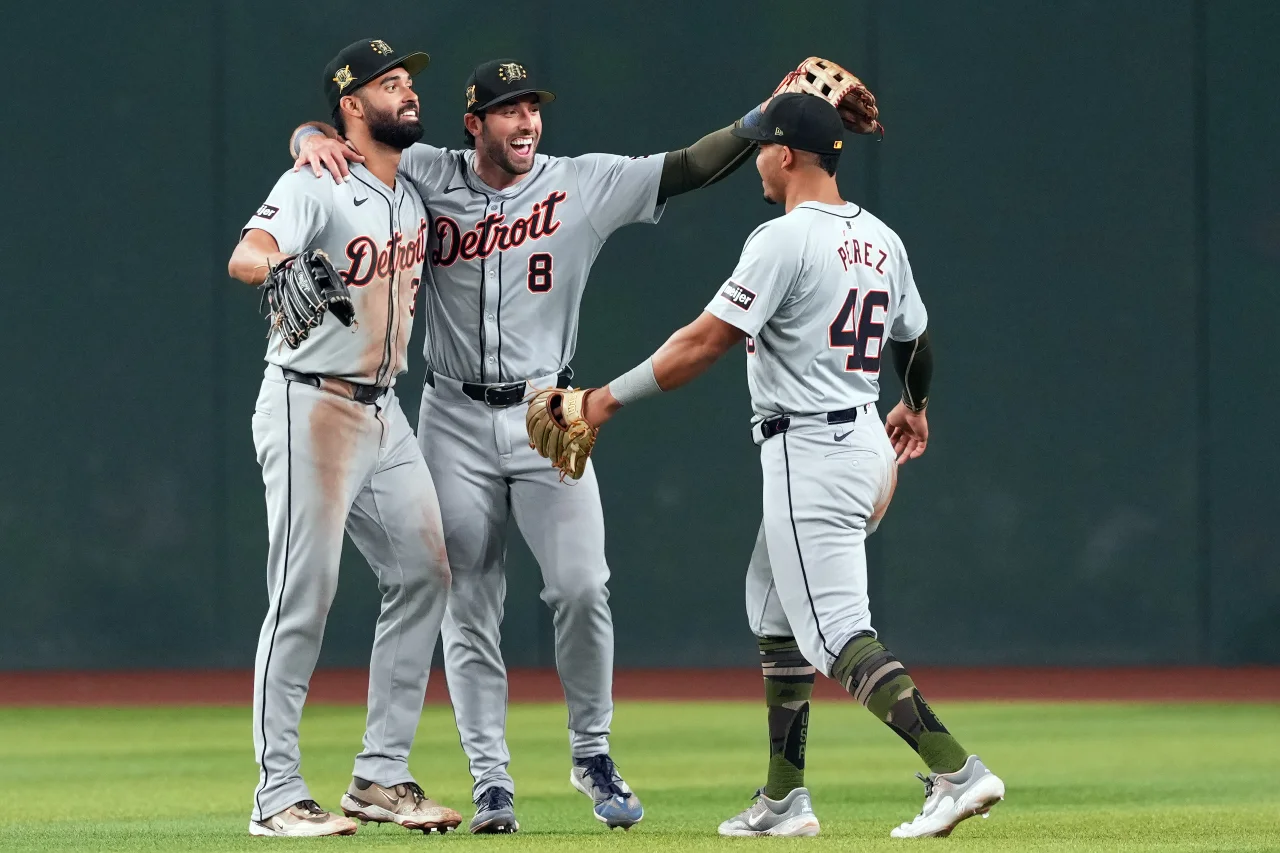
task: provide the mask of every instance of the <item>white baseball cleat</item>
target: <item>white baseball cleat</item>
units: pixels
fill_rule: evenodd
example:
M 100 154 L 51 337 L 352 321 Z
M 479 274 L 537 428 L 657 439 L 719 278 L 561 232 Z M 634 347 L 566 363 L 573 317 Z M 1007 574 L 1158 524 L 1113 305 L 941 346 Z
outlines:
M 304 800 L 262 821 L 250 820 L 249 831 L 252 836 L 279 837 L 314 837 L 356 834 L 357 824 L 348 818 L 325 811 L 313 800 Z
M 790 837 L 810 837 L 819 835 L 820 825 L 812 809 L 810 792 L 804 787 L 794 789 L 781 800 L 772 800 L 765 796 L 762 789 L 757 791 L 755 801 L 749 808 L 719 825 L 720 836 L 738 837 L 761 836 Z
M 988 769 L 976 755 L 970 755 L 961 769 L 952 773 L 942 774 L 916 775 L 923 781 L 925 788 L 925 803 L 920 813 L 911 822 L 902 824 L 891 831 L 891 838 L 947 837 L 961 821 L 976 815 L 987 817 L 989 810 L 1004 798 L 1005 786 L 1002 780 Z

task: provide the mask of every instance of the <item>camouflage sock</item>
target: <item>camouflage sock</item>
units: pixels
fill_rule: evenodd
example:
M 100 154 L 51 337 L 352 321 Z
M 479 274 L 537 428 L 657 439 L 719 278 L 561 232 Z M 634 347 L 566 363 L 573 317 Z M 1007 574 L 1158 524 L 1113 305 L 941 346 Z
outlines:
M 765 796 L 775 800 L 783 798 L 791 791 L 804 785 L 805 750 L 810 701 L 816 677 L 816 670 L 802 655 L 793 637 L 778 638 L 759 638 L 759 645 L 768 711 L 768 723 L 770 739 L 770 757 Z
M 849 693 L 911 746 L 934 773 L 949 773 L 962 769 L 968 754 L 936 717 L 916 687 L 905 667 L 874 636 L 858 635 L 845 646 L 832 669 L 832 675 Z

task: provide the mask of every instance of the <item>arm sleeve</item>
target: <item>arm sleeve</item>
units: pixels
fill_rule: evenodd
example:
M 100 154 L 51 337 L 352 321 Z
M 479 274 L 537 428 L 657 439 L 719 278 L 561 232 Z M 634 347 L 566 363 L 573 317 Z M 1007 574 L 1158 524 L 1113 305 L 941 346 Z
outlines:
M 906 254 L 904 250 L 901 255 L 901 285 L 897 306 L 895 306 L 893 319 L 889 332 L 890 340 L 908 342 L 917 338 L 927 329 L 928 319 L 927 312 L 916 286 Z
M 730 125 L 705 136 L 686 148 L 665 154 L 658 197 L 664 201 L 676 195 L 711 185 L 729 175 L 745 162 L 756 145 L 752 142 L 735 136 L 731 132 L 735 125 Z
M 573 158 L 577 176 L 578 189 L 590 222 L 600 239 L 607 239 L 617 228 L 634 223 L 654 224 L 660 218 L 663 206 L 658 199 L 658 190 L 664 159 L 662 155 L 634 157 L 605 154 L 589 154 Z
M 895 371 L 902 385 L 903 391 L 902 398 L 907 407 L 914 411 L 922 411 L 927 405 L 933 370 L 933 353 L 929 343 L 928 331 L 925 331 L 918 337 L 910 341 L 900 341 L 890 340 L 889 344 Z
M 795 241 L 786 239 L 784 229 L 773 223 L 765 223 L 748 238 L 739 261 L 732 274 L 704 310 L 751 336 L 757 335 L 766 323 L 776 312 L 795 285 L 801 270 L 800 256 Z
M 251 229 L 263 230 L 274 237 L 281 251 L 290 254 L 299 254 L 311 244 L 327 223 L 331 206 L 332 192 L 324 182 L 329 179 L 327 174 L 318 179 L 308 169 L 296 172 L 288 171 L 279 179 L 266 200 L 242 228 L 241 237 Z

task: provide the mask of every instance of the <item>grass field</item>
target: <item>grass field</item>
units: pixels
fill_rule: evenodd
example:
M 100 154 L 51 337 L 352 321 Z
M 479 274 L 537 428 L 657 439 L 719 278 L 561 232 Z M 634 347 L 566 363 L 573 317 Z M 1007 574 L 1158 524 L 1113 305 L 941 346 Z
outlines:
M 516 836 L 425 836 L 390 827 L 364 826 L 355 837 L 304 841 L 249 838 L 248 808 L 255 777 L 247 709 L 222 708 L 94 709 L 0 709 L 0 850 L 206 851 L 261 850 L 265 847 L 416 849 L 484 845 L 510 850 L 584 850 L 723 849 L 755 845 L 794 849 L 897 850 L 910 845 L 1004 851 L 1280 851 L 1280 706 L 938 703 L 944 721 L 1007 780 L 1008 798 L 988 820 L 970 819 L 947 840 L 894 841 L 888 830 L 918 811 L 923 789 L 913 777 L 919 762 L 900 741 L 852 703 L 820 703 L 812 715 L 807 778 L 823 828 L 817 839 L 718 839 L 718 821 L 746 806 L 764 770 L 762 709 L 750 703 L 629 703 L 617 707 L 613 753 L 646 805 L 646 820 L 630 833 L 610 832 L 592 818 L 586 798 L 569 789 L 564 707 L 534 704 L 512 707 L 509 733 L 522 831 Z M 335 809 L 362 733 L 362 710 L 350 707 L 308 707 L 302 729 L 304 772 L 317 799 Z M 470 816 L 469 778 L 448 708 L 428 707 L 417 739 L 412 767 L 429 794 Z

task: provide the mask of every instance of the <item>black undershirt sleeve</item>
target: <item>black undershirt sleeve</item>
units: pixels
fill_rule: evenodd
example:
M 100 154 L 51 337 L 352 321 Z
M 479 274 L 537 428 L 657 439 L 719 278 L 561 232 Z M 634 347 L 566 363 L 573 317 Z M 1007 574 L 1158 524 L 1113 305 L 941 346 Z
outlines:
M 732 135 L 731 131 L 736 123 L 705 136 L 686 148 L 670 152 L 665 155 L 660 181 L 658 196 L 660 202 L 677 195 L 713 184 L 734 171 L 746 161 L 756 144 Z
M 923 411 L 927 404 L 933 370 L 933 356 L 927 330 L 914 340 L 903 342 L 890 340 L 889 345 L 895 372 L 903 385 L 903 403 L 913 411 Z

